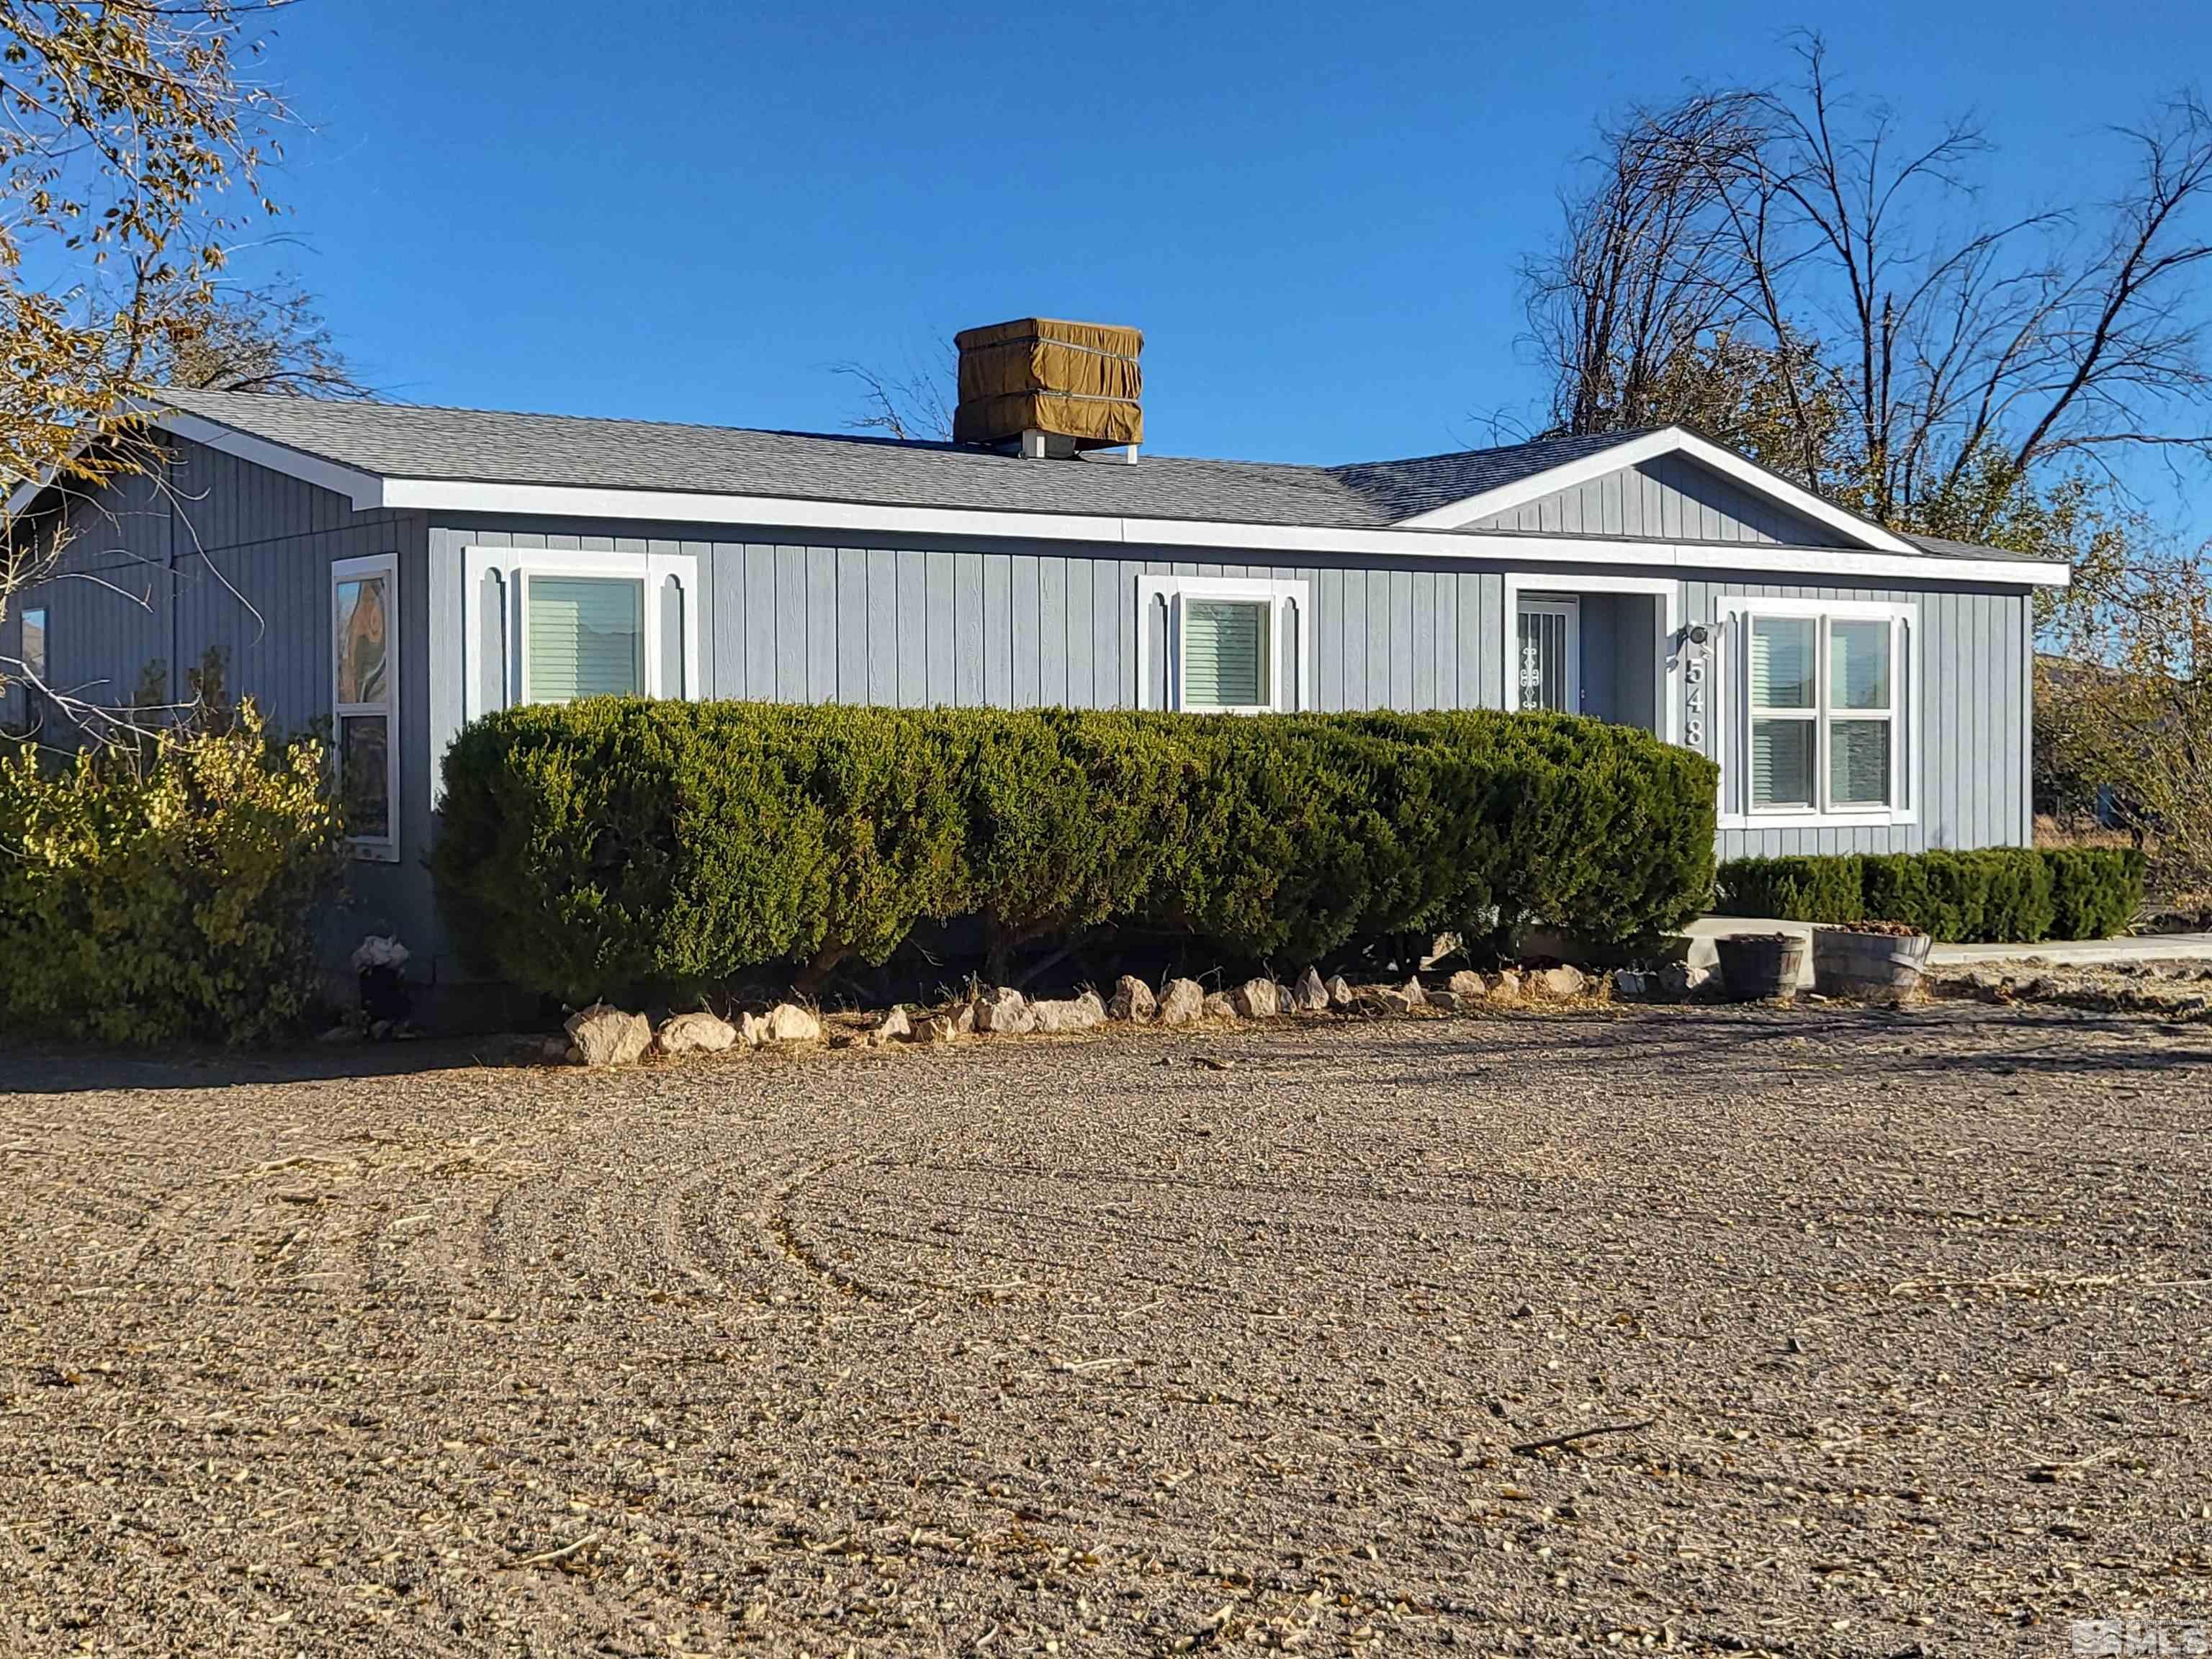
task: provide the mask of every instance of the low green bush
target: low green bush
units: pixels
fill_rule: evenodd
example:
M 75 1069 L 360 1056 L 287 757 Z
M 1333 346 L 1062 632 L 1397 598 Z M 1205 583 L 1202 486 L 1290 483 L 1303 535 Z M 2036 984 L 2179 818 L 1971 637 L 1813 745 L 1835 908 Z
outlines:
M 1944 940 L 2011 942 L 2107 937 L 2125 930 L 2142 902 L 2145 870 L 2142 855 L 2129 849 L 1987 848 L 1971 851 L 1934 850 L 1920 854 L 1781 857 L 1734 860 L 1721 865 L 1717 878 L 1722 914 L 1830 923 L 1870 920 L 1904 922 Z
M 1840 922 L 1863 920 L 1863 869 L 1858 855 L 1784 856 L 1731 860 L 1720 864 L 1717 873 L 1717 911 L 1724 915 L 1756 916 L 1792 921 Z
M 2143 852 L 2131 848 L 2048 848 L 2042 853 L 2051 871 L 2054 916 L 2051 936 L 2068 939 L 2104 939 L 2124 933 L 2143 908 L 2148 863 Z
M 1236 717 L 1104 711 L 902 710 L 604 699 L 498 713 L 464 731 L 446 757 L 444 825 L 431 862 L 453 936 L 479 969 L 574 1002 L 647 986 L 695 988 L 779 963 L 819 973 L 847 956 L 880 963 L 923 921 L 980 918 L 997 968 L 1019 946 L 1110 923 L 1192 938 L 1241 963 L 1310 961 L 1364 939 L 1429 927 L 1492 938 L 1540 920 L 1607 941 L 1645 938 L 1680 925 L 1702 907 L 1712 884 L 1714 773 L 1709 762 L 1638 732 L 1562 715 L 1486 713 Z
M 162 735 L 131 751 L 83 752 L 64 762 L 23 747 L 0 763 L 0 1025 L 10 1030 L 65 1033 L 121 1042 L 261 1041 L 296 1026 L 318 996 L 313 920 L 341 879 L 341 828 L 321 746 L 309 740 L 273 746 L 249 702 L 229 729 Z

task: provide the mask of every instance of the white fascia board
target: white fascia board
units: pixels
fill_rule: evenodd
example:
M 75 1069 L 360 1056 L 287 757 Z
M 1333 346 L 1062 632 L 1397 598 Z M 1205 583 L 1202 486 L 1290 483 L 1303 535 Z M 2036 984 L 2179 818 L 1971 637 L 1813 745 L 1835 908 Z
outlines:
M 1737 483 L 1753 493 L 1838 532 L 1861 547 L 1903 555 L 1917 552 L 1911 543 L 1738 456 L 1735 453 L 1680 428 L 1667 428 L 1498 488 L 1400 521 L 1401 528 L 1455 529 L 1547 495 L 1668 454 L 1680 453 Z
M 380 504 L 387 507 L 498 516 L 573 517 L 950 537 L 1107 544 L 1219 551 L 1446 560 L 1478 559 L 1518 564 L 1590 565 L 1743 573 L 1806 580 L 1839 575 L 2039 586 L 2066 586 L 2069 573 L 2062 566 L 2002 560 L 1962 560 L 1910 550 L 1903 554 L 1758 544 L 1649 543 L 1510 533 L 1304 526 L 837 502 L 794 498 L 558 485 L 520 485 L 432 479 L 383 478 Z
M 384 496 L 385 481 L 380 476 L 362 471 L 216 422 L 156 404 L 149 409 L 150 422 L 158 428 L 212 449 L 347 496 L 355 510 L 370 510 L 392 505 Z

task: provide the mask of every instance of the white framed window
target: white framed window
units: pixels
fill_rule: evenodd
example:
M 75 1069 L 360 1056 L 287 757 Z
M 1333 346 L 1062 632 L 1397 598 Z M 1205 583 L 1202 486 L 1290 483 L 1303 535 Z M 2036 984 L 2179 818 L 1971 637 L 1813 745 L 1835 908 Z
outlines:
M 356 856 L 384 861 L 397 861 L 399 653 L 396 556 L 388 553 L 334 562 L 331 569 L 333 757 L 340 800 L 343 805 L 350 843 Z
M 464 554 L 465 708 L 468 719 L 526 702 L 562 702 L 603 694 L 691 698 L 699 695 L 696 555 L 470 546 Z
M 1722 823 L 1728 827 L 1821 827 L 1910 823 L 1916 814 L 1917 790 L 1917 608 L 1906 602 L 1749 599 L 1728 602 L 1723 615 L 1723 672 L 1735 678 L 1731 726 L 1721 757 L 1723 770 Z
M 1253 714 L 1310 708 L 1310 585 L 1302 579 L 1149 576 L 1137 578 L 1139 706 L 1199 712 Z
M 21 611 L 19 655 L 21 670 L 25 678 L 40 686 L 46 683 L 49 671 L 48 645 L 49 636 L 49 612 L 45 605 L 26 608 Z

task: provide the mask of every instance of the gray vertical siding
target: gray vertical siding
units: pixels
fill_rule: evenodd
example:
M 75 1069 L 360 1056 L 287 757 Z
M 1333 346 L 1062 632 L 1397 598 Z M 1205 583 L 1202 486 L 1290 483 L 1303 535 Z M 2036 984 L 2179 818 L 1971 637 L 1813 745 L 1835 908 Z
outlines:
M 57 575 L 21 595 L 19 604 L 46 606 L 51 617 L 50 680 L 95 702 L 128 703 L 144 681 L 179 700 L 210 650 L 222 653 L 228 694 L 252 696 L 273 731 L 295 733 L 327 720 L 331 712 L 329 565 L 338 559 L 386 553 L 398 556 L 400 618 L 399 862 L 389 866 L 360 862 L 350 867 L 351 926 L 424 939 L 434 931 L 422 867 L 432 826 L 425 766 L 428 729 L 425 520 L 418 514 L 355 512 L 345 498 L 181 440 L 169 481 L 130 477 L 70 508 L 69 540 Z
M 1914 823 L 1882 828 L 1723 830 L 1720 837 L 1721 856 L 1912 851 L 2027 844 L 2033 841 L 2033 807 L 2027 756 L 2032 709 L 2033 616 L 2031 600 L 2022 592 L 1959 589 L 1917 590 L 1858 586 L 1824 586 L 1692 580 L 1683 586 L 1683 621 L 1717 623 L 1725 599 L 1762 597 L 1881 599 L 1915 603 L 1919 613 L 1920 708 L 1907 714 L 1919 742 L 1919 799 Z
M 1728 544 L 1759 543 L 1814 546 L 1843 545 L 1834 530 L 1755 495 L 1732 481 L 1678 453 L 1659 458 L 1532 501 L 1475 522 L 1470 528 L 1586 536 L 1620 536 Z
M 1305 706 L 1328 710 L 1503 706 L 1505 672 L 1503 568 L 1474 566 L 1239 563 L 1132 556 L 1142 550 L 876 548 L 624 538 L 611 523 L 562 534 L 477 526 L 435 533 L 456 564 L 463 544 L 695 552 L 702 570 L 703 683 L 708 695 L 896 705 L 1162 707 L 1166 697 L 1164 614 L 1137 611 L 1139 575 L 1296 575 L 1309 583 L 1311 685 Z M 1692 578 L 1680 586 L 1682 622 L 1714 622 L 1723 599 L 1746 596 L 1908 599 L 1919 604 L 1922 708 L 1917 712 L 1920 794 L 1916 823 L 1878 830 L 1729 830 L 1721 834 L 1722 854 L 1896 850 L 2024 843 L 2033 832 L 2027 758 L 2031 623 L 2028 599 L 2020 592 L 1743 583 Z M 1583 594 L 1585 707 L 1600 716 L 1650 725 L 1651 597 Z M 429 740 L 435 754 L 459 726 L 458 691 Z M 1524 579 L 1529 589 L 1574 592 L 1573 571 Z M 1137 635 L 1146 630 L 1152 684 L 1139 686 Z M 1717 742 L 1721 710 L 1708 720 Z

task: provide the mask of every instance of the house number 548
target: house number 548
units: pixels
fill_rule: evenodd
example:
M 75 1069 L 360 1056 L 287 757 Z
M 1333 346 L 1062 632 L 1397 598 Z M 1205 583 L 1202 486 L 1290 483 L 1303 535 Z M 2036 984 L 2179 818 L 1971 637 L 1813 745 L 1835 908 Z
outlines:
M 1685 665 L 1686 692 L 1686 741 L 1689 747 L 1701 751 L 1705 745 L 1707 665 L 1702 655 L 1690 655 Z

